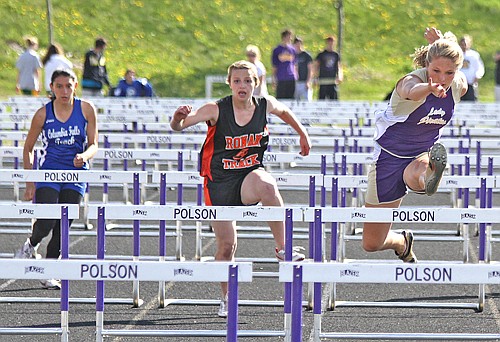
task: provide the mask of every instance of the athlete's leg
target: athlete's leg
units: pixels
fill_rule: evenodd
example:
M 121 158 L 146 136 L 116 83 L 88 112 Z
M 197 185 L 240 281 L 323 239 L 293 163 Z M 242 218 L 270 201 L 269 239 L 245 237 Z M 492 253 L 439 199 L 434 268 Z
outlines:
M 32 234 L 30 239 L 32 246 L 36 246 L 41 242 L 43 238 L 47 236 L 57 224 L 58 224 L 59 220 L 53 219 L 37 219 L 33 225 Z M 51 204 L 58 203 L 59 196 L 59 192 L 53 188 L 45 187 L 37 189 L 35 195 L 36 203 Z
M 233 261 L 234 257 L 237 247 L 236 221 L 212 221 L 212 227 L 214 231 L 216 239 L 216 246 L 215 261 Z M 222 294 L 224 299 L 227 292 L 227 283 L 223 282 L 221 285 Z
M 407 166 L 404 171 L 403 176 L 404 181 L 408 187 L 412 190 L 417 192 L 421 192 L 425 190 L 425 176 L 426 172 L 429 162 L 429 158 L 427 153 L 420 155 Z
M 47 246 L 46 258 L 53 258 L 57 259 L 60 255 L 60 220 L 56 220 L 52 230 L 52 236 Z M 62 189 L 59 195 L 59 203 L 78 204 L 82 201 L 82 195 L 78 192 L 74 190 L 70 189 Z M 71 226 L 73 220 L 69 220 L 69 225 Z
M 243 181 L 241 188 L 241 199 L 243 204 L 248 205 L 260 202 L 264 206 L 283 206 L 283 200 L 275 180 L 270 174 L 263 169 L 256 169 L 248 174 Z M 284 221 L 274 221 L 272 222 L 268 222 L 275 241 L 276 247 L 279 250 L 284 249 L 285 242 Z
M 392 223 L 368 223 L 368 222 L 364 224 L 362 241 L 364 250 L 368 252 L 372 252 L 390 249 L 394 250 L 399 254 L 403 253 L 405 249 L 405 239 L 403 235 L 391 231 Z M 398 208 L 402 200 L 402 199 L 394 201 L 395 202 L 373 205 L 366 202 L 365 207 L 370 208 Z

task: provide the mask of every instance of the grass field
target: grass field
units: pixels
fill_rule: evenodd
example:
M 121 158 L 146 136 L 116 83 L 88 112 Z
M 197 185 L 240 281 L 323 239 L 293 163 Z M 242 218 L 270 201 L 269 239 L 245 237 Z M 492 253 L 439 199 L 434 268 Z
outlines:
M 273 47 L 280 41 L 280 32 L 286 27 L 303 37 L 307 49 L 314 56 L 324 48 L 324 36 L 332 33 L 337 34 L 338 18 L 334 0 L 255 1 L 227 0 L 52 0 L 53 38 L 61 43 L 80 76 L 85 51 L 92 47 L 95 37 L 103 36 L 110 42 L 106 54 L 110 79 L 115 85 L 129 66 L 136 69 L 138 76 L 150 78 L 159 97 L 204 97 L 205 75 L 224 74 L 230 62 L 244 57 L 244 49 L 247 44 L 257 44 L 262 50 L 264 63 L 270 72 L 270 57 Z M 474 48 L 480 52 L 485 63 L 486 74 L 480 84 L 481 101 L 493 101 L 493 53 L 500 48 L 498 40 L 500 33 L 500 0 L 344 0 L 345 23 L 341 54 L 345 68 L 345 81 L 341 88 L 341 98 L 347 100 L 382 100 L 397 78 L 412 68 L 410 56 L 415 47 L 424 44 L 423 31 L 426 26 L 436 26 L 444 31 L 450 30 L 458 36 L 468 33 L 474 38 Z M 44 54 L 49 41 L 46 6 L 45 0 L 0 0 L 1 21 L 0 86 L 0 99 L 14 94 L 16 74 L 15 62 L 23 47 L 22 36 L 29 34 L 37 36 L 40 41 L 40 54 Z M 228 88 L 222 85 L 216 88 L 213 96 L 221 96 L 227 93 Z

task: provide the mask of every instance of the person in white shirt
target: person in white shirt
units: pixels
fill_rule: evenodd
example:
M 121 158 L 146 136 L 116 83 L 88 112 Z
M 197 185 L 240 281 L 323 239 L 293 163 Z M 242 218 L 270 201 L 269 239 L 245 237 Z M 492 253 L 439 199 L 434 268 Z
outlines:
M 463 66 L 461 70 L 465 75 L 467 80 L 468 86 L 468 90 L 465 95 L 462 96 L 461 101 L 478 101 L 478 82 L 484 75 L 485 70 L 484 65 L 479 53 L 471 48 L 472 46 L 472 39 L 469 35 L 465 35 L 460 39 L 459 44 L 463 51 L 464 55 L 464 59 Z
M 51 78 L 54 71 L 59 69 L 72 70 L 73 66 L 72 62 L 67 59 L 64 55 L 64 51 L 62 47 L 57 43 L 53 43 L 48 47 L 46 55 L 43 57 L 42 62 L 44 66 L 45 70 L 44 80 L 44 84 L 47 94 L 51 95 L 51 87 L 50 89 Z
M 40 58 L 36 50 L 38 49 L 38 38 L 29 36 L 24 38 L 26 43 L 26 50 L 20 56 L 16 62 L 16 67 L 18 70 L 16 82 L 16 92 L 26 95 L 38 95 L 40 90 L 40 85 L 42 62 L 41 64 Z

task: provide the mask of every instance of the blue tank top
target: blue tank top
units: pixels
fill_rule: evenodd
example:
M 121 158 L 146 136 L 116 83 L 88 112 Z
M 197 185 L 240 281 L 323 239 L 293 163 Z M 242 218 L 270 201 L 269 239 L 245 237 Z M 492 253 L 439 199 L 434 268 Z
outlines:
M 86 131 L 87 127 L 87 121 L 83 114 L 80 99 L 75 99 L 72 113 L 66 122 L 62 122 L 57 119 L 54 113 L 53 102 L 46 103 L 46 117 L 42 132 L 42 146 L 39 157 L 39 169 L 58 170 L 74 170 L 79 169 L 74 166 L 73 161 L 76 154 L 84 152 L 88 144 Z M 87 161 L 81 169 L 89 169 L 89 165 Z

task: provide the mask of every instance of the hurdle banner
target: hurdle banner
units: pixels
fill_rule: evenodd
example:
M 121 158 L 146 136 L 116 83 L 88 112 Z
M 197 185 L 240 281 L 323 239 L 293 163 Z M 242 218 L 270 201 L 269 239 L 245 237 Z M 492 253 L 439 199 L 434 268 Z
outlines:
M 301 300 L 302 286 L 303 282 L 326 283 L 330 282 L 341 283 L 381 283 L 426 284 L 477 284 L 481 285 L 492 284 L 500 284 L 500 264 L 484 264 L 422 263 L 412 265 L 397 263 L 383 263 L 377 260 L 376 263 L 352 263 L 348 264 L 336 262 L 314 263 L 298 263 L 282 262 L 279 266 L 279 276 L 280 282 L 292 282 L 292 320 L 293 324 L 291 332 L 293 342 L 301 342 L 302 330 L 302 313 L 296 304 Z M 333 339 L 410 340 L 465 340 L 469 341 L 488 340 L 495 340 L 500 338 L 500 334 L 462 333 L 394 333 L 322 332 L 321 321 L 321 311 L 314 311 L 314 318 L 313 341 L 318 342 L 324 338 Z
M 107 171 L 91 170 L 22 170 L 0 169 L 0 177 L 4 180 L 32 182 L 56 182 L 67 183 L 82 182 L 86 183 L 97 182 L 104 182 L 115 183 L 130 182 L 131 176 L 131 171 L 115 171 L 111 172 Z M 134 172 L 138 174 L 139 182 L 147 182 L 147 172 Z

